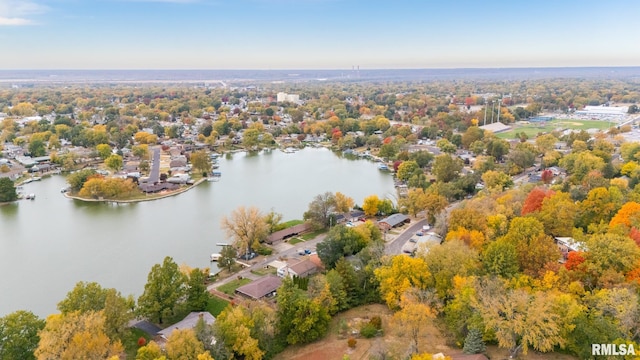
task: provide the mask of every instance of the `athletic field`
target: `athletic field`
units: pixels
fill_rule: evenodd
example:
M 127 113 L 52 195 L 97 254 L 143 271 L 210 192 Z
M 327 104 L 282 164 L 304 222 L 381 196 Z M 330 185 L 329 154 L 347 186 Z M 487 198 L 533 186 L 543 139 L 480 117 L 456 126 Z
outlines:
M 531 122 L 527 124 L 526 122 L 517 122 L 513 124 L 510 124 L 512 128 L 511 130 L 496 134 L 497 137 L 505 139 L 512 139 L 518 137 L 514 134 L 518 133 L 525 132 L 530 139 L 535 138 L 540 133 L 550 132 L 558 128 L 567 129 L 572 129 L 585 130 L 594 128 L 597 129 L 608 129 L 611 125 L 615 127 L 616 123 L 611 123 L 607 121 L 587 120 L 561 119 L 556 119 L 546 122 Z

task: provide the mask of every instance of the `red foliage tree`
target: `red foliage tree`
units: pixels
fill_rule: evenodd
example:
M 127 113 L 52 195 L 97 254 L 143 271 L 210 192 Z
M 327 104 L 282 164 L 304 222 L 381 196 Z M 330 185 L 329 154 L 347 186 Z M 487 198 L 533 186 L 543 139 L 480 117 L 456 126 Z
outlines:
M 564 265 L 567 270 L 573 270 L 577 269 L 579 265 L 583 263 L 585 260 L 583 252 L 577 251 L 573 251 L 568 253 L 567 260 Z
M 541 176 L 542 181 L 546 184 L 550 184 L 553 179 L 553 174 L 550 170 L 546 169 L 547 170 L 542 171 Z
M 639 231 L 636 227 L 632 227 L 630 233 L 629 232 L 629 237 L 635 241 L 638 246 L 640 246 L 640 229 Z
M 541 208 L 543 200 L 548 197 L 551 197 L 555 192 L 541 188 L 534 188 L 528 195 L 524 202 L 521 213 L 523 216 L 529 213 L 536 212 Z
M 392 142 L 390 141 L 394 140 L 390 137 L 388 137 L 383 140 L 383 144 L 388 144 Z
M 403 162 L 404 161 L 398 160 L 393 163 L 393 168 L 394 172 L 397 172 L 399 167 Z

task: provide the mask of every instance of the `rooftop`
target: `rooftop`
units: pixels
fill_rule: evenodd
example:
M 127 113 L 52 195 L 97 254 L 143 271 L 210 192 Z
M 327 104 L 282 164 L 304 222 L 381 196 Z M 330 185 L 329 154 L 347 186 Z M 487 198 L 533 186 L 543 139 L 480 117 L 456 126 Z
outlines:
M 262 278 L 240 287 L 236 289 L 236 292 L 257 300 L 270 294 L 274 292 L 279 288 L 283 281 L 278 277 L 274 275 L 269 275 Z

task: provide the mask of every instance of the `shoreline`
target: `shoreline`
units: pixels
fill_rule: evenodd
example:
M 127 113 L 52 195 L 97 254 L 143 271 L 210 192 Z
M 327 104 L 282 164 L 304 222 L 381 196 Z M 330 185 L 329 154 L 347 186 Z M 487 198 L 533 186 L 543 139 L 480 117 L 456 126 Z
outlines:
M 123 203 L 134 203 L 150 201 L 157 200 L 178 195 L 190 190 L 194 188 L 203 182 L 207 180 L 206 178 L 201 178 L 192 185 L 188 187 L 181 189 L 175 191 L 170 193 L 152 197 L 151 198 L 124 200 L 111 199 L 107 200 L 93 199 L 88 199 L 77 196 L 70 195 L 67 193 L 63 194 L 66 198 L 86 202 L 110 203 L 114 203 L 118 204 Z

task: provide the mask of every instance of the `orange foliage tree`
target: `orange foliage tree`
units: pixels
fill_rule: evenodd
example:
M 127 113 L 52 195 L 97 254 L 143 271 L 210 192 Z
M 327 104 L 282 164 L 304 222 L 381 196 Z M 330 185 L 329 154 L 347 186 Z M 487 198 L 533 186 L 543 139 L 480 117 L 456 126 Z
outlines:
M 609 226 L 614 227 L 617 225 L 623 225 L 627 227 L 631 227 L 639 223 L 640 217 L 640 204 L 633 202 L 626 202 L 611 220 Z
M 483 245 L 485 241 L 485 237 L 483 233 L 479 231 L 475 230 L 469 230 L 459 227 L 454 230 L 449 231 L 446 236 L 446 241 L 459 240 L 463 242 L 468 246 L 477 250 L 481 250 Z
M 555 193 L 551 190 L 547 190 L 542 188 L 534 188 L 528 195 L 524 202 L 523 207 L 521 213 L 523 216 L 529 213 L 535 212 L 541 209 L 543 201 L 546 197 L 550 197 Z
M 585 259 L 582 252 L 578 251 L 571 251 L 573 252 L 569 252 L 567 256 L 567 260 L 564 265 L 567 270 L 573 270 L 577 269 L 579 265 L 583 263 Z

